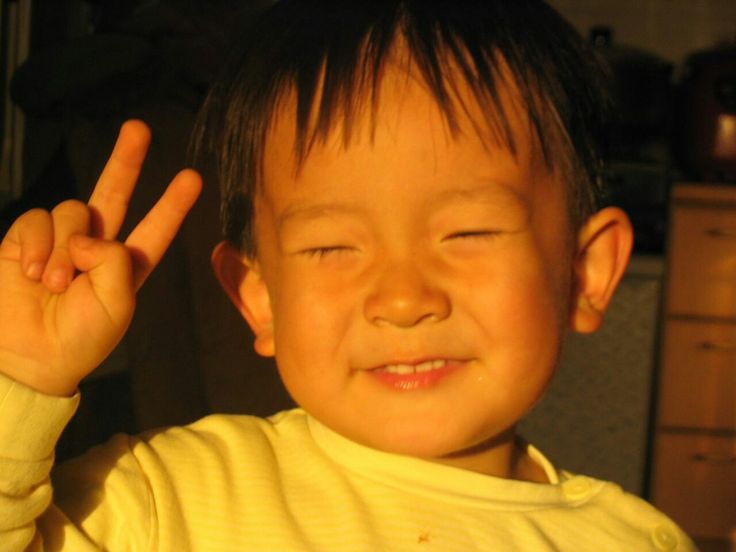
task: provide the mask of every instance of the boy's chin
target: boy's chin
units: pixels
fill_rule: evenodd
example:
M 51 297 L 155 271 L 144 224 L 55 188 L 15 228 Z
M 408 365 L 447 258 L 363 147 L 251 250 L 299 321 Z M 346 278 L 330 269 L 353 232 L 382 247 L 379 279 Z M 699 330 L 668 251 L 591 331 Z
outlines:
M 480 458 L 488 456 L 494 456 L 494 451 L 514 441 L 514 428 L 497 432 L 488 431 L 486 435 L 479 436 L 466 434 L 463 428 L 456 430 L 434 426 L 418 428 L 395 428 L 377 435 L 371 435 L 361 441 L 366 445 L 383 451 L 451 465 L 455 464 L 462 465 L 472 458 Z

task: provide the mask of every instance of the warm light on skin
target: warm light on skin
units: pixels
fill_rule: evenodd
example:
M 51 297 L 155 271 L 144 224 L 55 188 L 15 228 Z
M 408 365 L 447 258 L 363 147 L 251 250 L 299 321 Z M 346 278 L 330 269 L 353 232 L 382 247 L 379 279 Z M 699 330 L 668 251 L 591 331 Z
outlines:
M 575 241 L 569 222 L 565 185 L 533 160 L 528 120 L 510 107 L 508 114 L 517 145 L 516 156 L 487 137 L 483 141 L 467 119 L 461 119 L 461 135 L 452 138 L 434 100 L 420 84 L 394 69 L 384 77 L 373 139 L 368 116 L 358 123 L 359 133 L 345 149 L 338 131 L 311 151 L 298 171 L 294 170 L 294 117 L 284 109 L 278 112 L 265 147 L 263 189 L 256 199 L 257 260 L 244 278 L 219 275 L 257 335 L 257 349 L 263 354 L 275 354 L 281 377 L 296 402 L 324 424 L 348 438 L 379 449 L 422 457 L 498 476 L 542 481 L 539 470 L 514 448 L 514 426 L 541 396 L 554 372 L 570 311 Z M 414 363 L 446 358 L 454 368 L 442 378 L 409 390 L 389 386 L 374 371 L 388 364 Z M 481 122 L 479 108 L 466 98 L 471 116 Z

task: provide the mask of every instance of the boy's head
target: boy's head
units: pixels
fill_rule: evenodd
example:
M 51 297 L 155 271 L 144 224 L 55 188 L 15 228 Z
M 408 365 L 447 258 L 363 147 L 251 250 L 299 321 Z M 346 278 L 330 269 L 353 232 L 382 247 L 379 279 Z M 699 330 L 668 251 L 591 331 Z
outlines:
M 220 280 L 256 333 L 256 348 L 262 354 L 275 355 L 283 381 L 298 403 L 333 430 L 375 448 L 439 459 L 491 473 L 527 477 L 498 459 L 509 457 L 514 425 L 540 397 L 554 370 L 566 324 L 583 331 L 594 330 L 622 272 L 630 246 L 630 229 L 624 215 L 613 208 L 594 214 L 598 165 L 595 143 L 600 121 L 596 104 L 603 101 L 593 62 L 573 31 L 543 3 L 500 0 L 356 2 L 283 0 L 261 21 L 243 54 L 210 98 L 206 117 L 223 125 L 215 142 L 219 148 L 227 245 L 217 248 L 213 258 Z
M 225 238 L 248 254 L 255 251 L 252 202 L 261 180 L 262 157 L 270 122 L 287 97 L 296 101 L 288 107 L 297 113 L 297 158 L 302 159 L 314 144 L 338 129 L 349 144 L 353 121 L 363 109 L 373 110 L 380 99 L 377 92 L 388 62 L 398 50 L 411 59 L 418 76 L 431 92 L 453 132 L 465 98 L 459 98 L 454 91 L 460 86 L 469 85 L 471 96 L 483 106 L 482 119 L 473 123 L 481 127 L 491 127 L 498 138 L 513 151 L 515 145 L 503 106 L 499 102 L 499 92 L 510 80 L 519 90 L 519 101 L 528 115 L 546 165 L 563 173 L 569 187 L 570 214 L 576 226 L 594 211 L 600 192 L 599 139 L 609 101 L 598 63 L 574 29 L 542 1 L 530 0 L 510 2 L 503 0 L 385 0 L 350 2 L 315 0 L 282 0 L 249 30 L 209 98 L 204 110 L 203 125 L 211 129 L 212 150 L 216 152 L 223 195 L 222 212 Z

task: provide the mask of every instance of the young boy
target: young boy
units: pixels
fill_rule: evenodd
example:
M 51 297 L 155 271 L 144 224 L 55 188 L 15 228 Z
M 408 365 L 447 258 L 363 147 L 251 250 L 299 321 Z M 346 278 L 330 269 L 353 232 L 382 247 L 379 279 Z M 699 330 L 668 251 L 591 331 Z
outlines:
M 49 478 L 55 441 L 78 401 L 77 384 L 115 346 L 131 317 L 135 291 L 159 260 L 200 188 L 196 172 L 184 170 L 123 244 L 115 241 L 149 138 L 141 122 L 127 122 L 88 205 L 67 201 L 50 213 L 31 211 L 16 221 L 0 248 L 0 486 L 0 540 L 3 550 L 397 550 L 693 550 L 691 541 L 666 517 L 613 484 L 557 470 L 535 449 L 516 436 L 514 426 L 535 404 L 553 375 L 565 329 L 594 332 L 623 272 L 631 246 L 631 227 L 620 209 L 594 210 L 599 163 L 595 147 L 602 97 L 594 62 L 570 27 L 541 2 L 497 0 L 355 2 L 282 0 L 257 25 L 206 103 L 200 142 L 219 152 L 226 240 L 212 255 L 222 285 L 253 330 L 258 353 L 275 356 L 282 380 L 301 408 L 265 420 L 242 416 L 211 416 L 191 426 L 114 439 L 56 471 L 53 492 Z

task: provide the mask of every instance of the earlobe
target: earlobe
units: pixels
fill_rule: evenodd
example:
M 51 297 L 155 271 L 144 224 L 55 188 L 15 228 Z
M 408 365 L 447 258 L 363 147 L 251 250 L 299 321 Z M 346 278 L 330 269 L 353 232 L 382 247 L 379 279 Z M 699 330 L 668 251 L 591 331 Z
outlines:
M 275 356 L 275 349 L 273 335 L 272 313 L 269 294 L 256 261 L 249 260 L 239 251 L 227 242 L 221 242 L 215 248 L 211 256 L 211 260 L 214 271 L 219 281 L 226 293 L 248 324 L 255 335 L 254 347 L 257 353 L 263 356 Z
M 571 302 L 570 325 L 573 330 L 582 333 L 591 333 L 599 328 L 603 320 L 603 316 L 626 269 L 633 244 L 633 231 L 629 219 L 622 210 L 614 207 L 608 207 L 596 213 L 588 219 L 578 233 L 577 250 L 574 263 L 574 278 Z

